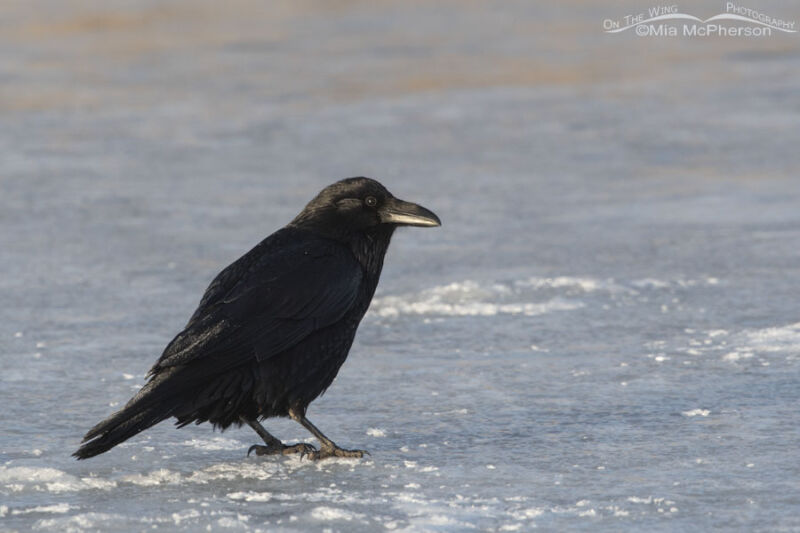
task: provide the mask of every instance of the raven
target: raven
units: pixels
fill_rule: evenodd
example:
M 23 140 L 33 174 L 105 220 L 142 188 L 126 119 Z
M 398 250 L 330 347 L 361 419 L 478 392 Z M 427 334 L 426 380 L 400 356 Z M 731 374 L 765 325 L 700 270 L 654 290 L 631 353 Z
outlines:
M 305 417 L 308 405 L 329 387 L 347 356 L 358 326 L 369 305 L 377 285 L 391 236 L 398 226 L 440 226 L 440 220 L 434 213 L 416 204 L 396 199 L 380 182 L 364 177 L 343 179 L 323 189 L 288 225 L 278 230 L 219 273 L 207 289 L 185 328 L 170 342 L 148 374 L 149 379 L 142 389 L 121 409 L 89 430 L 74 456 L 80 459 L 96 456 L 169 417 L 175 417 L 177 426 L 206 422 L 223 429 L 248 423 L 264 441 L 265 445 L 254 445 L 247 451 L 261 455 L 300 454 L 316 460 L 331 457 L 363 457 L 365 451 L 341 449 Z M 271 417 L 291 417 L 318 438 L 320 449 L 305 443 L 285 445 L 258 422 Z

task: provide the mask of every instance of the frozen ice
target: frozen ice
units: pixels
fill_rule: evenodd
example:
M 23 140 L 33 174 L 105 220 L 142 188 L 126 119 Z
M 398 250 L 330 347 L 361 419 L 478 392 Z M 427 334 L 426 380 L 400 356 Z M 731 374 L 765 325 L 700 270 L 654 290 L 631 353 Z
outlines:
M 790 34 L 761 39 L 661 40 L 603 34 L 601 20 L 628 14 L 612 6 L 579 2 L 278 3 L 239 9 L 224 3 L 76 2 L 42 1 L 3 4 L 0 211 L 0 531 L 519 531 L 799 531 L 800 388 L 800 230 L 798 56 Z M 210 279 L 223 267 L 287 221 L 324 185 L 352 174 L 375 176 L 400 197 L 422 203 L 442 217 L 441 229 L 402 229 L 394 236 L 378 292 L 336 381 L 309 409 L 309 418 L 343 447 L 369 449 L 370 457 L 312 462 L 298 457 L 246 457 L 258 437 L 246 426 L 221 433 L 204 424 L 177 429 L 167 421 L 97 458 L 77 463 L 71 456 L 87 429 L 129 400 L 168 341 L 184 325 Z M 270 419 L 264 425 L 286 442 L 315 442 L 297 423 Z M 769 15 L 800 21 L 797 2 L 770 1 Z
M 457 316 L 492 316 L 500 314 L 521 314 L 532 316 L 555 311 L 566 311 L 576 309 L 584 305 L 580 302 L 559 298 L 542 301 L 525 301 L 526 294 L 499 283 L 493 283 L 485 287 L 473 281 L 451 283 L 444 286 L 434 287 L 409 295 L 386 296 L 375 298 L 370 311 L 383 318 L 396 317 L 402 314 Z M 517 286 L 525 286 L 522 282 Z
M 706 417 L 710 414 L 710 410 L 706 409 L 697 408 L 682 412 L 683 415 L 689 417 L 693 417 L 697 416 Z

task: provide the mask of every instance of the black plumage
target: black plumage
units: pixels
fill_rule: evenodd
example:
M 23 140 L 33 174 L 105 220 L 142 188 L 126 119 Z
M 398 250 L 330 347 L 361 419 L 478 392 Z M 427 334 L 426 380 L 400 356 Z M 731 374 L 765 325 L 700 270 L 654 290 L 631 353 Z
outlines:
M 391 236 L 398 225 L 437 226 L 441 223 L 433 213 L 417 205 L 394 198 L 379 182 L 368 178 L 348 178 L 323 189 L 290 224 L 272 234 L 216 276 L 185 328 L 172 340 L 149 372 L 147 384 L 120 410 L 91 429 L 74 455 L 80 460 L 100 454 L 164 419 L 176 417 L 178 426 L 207 421 L 222 429 L 247 422 L 264 440 L 266 444 L 250 447 L 260 455 L 298 453 L 317 459 L 332 456 L 361 457 L 364 451 L 340 449 L 305 418 L 307 406 L 331 384 L 349 351 L 358 326 L 369 305 L 377 285 Z M 307 444 L 285 445 L 266 431 L 257 420 L 287 416 L 297 420 L 320 440 L 320 450 Z

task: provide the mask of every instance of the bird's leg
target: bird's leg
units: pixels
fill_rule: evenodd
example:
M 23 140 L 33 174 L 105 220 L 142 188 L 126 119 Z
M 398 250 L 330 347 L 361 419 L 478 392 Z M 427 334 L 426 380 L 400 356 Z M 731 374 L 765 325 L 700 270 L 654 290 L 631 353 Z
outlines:
M 321 445 L 319 451 L 314 451 L 306 454 L 311 460 L 317 460 L 332 457 L 341 457 L 360 458 L 365 455 L 370 455 L 368 451 L 364 450 L 348 450 L 340 448 L 331 440 L 327 437 L 305 417 L 305 414 L 293 409 L 289 409 L 289 414 L 291 418 L 299 423 L 309 431 L 319 440 Z
M 247 455 L 255 451 L 257 456 L 266 455 L 287 455 L 297 453 L 304 455 L 309 455 L 318 451 L 311 444 L 301 443 L 290 445 L 285 445 L 277 438 L 268 432 L 258 421 L 249 419 L 242 416 L 240 419 L 254 429 L 259 436 L 263 439 L 266 445 L 254 445 L 249 448 Z

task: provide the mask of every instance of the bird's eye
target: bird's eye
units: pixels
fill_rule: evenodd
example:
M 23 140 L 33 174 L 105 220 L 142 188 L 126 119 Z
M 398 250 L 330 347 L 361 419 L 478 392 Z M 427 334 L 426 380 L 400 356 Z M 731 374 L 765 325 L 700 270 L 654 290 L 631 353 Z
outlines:
M 375 207 L 378 203 L 376 198 L 373 196 L 367 196 L 364 201 L 365 205 L 369 207 Z

